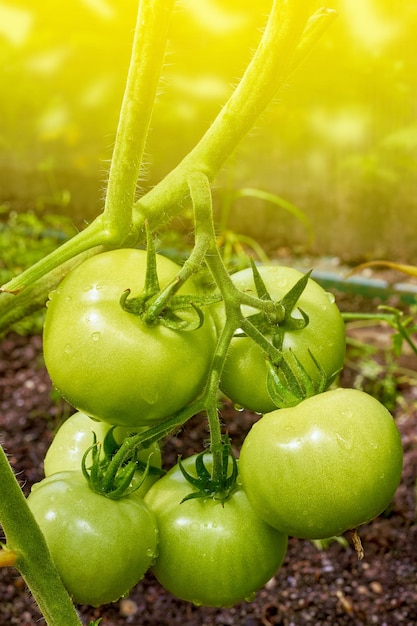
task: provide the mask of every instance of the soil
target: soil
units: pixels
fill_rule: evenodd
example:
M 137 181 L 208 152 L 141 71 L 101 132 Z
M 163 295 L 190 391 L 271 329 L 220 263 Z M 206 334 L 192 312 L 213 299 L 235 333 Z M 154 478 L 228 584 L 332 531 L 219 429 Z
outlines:
M 388 511 L 371 523 L 360 528 L 360 535 L 366 557 L 359 561 L 349 537 L 342 543 L 334 541 L 324 548 L 311 542 L 290 538 L 287 556 L 281 569 L 256 596 L 255 600 L 226 610 L 196 607 L 173 597 L 162 588 L 150 573 L 134 588 L 128 598 L 96 609 L 86 606 L 77 607 L 84 624 L 102 617 L 101 626 L 129 625 L 146 626 L 182 625 L 195 626 L 233 625 L 250 626 L 352 625 L 409 626 L 417 624 L 417 531 L 415 492 L 417 469 L 417 360 L 406 351 L 394 368 L 386 361 L 390 330 L 382 326 L 353 329 L 351 335 L 376 349 L 367 362 L 375 364 L 370 377 L 357 353 L 352 352 L 340 382 L 342 387 L 362 384 L 374 392 L 383 390 L 402 436 L 404 451 L 404 470 L 401 484 Z M 42 358 L 42 344 L 40 336 L 24 337 L 11 333 L 0 342 L 0 435 L 11 463 L 27 495 L 33 483 L 43 478 L 43 457 L 57 427 L 73 411 L 54 394 Z M 42 618 L 17 570 L 11 568 L 0 571 L 0 624 L 25 626 L 43 623 Z M 204 416 L 195 416 L 180 433 L 164 446 L 165 468 L 171 467 L 179 453 L 185 456 L 200 451 L 208 434 Z M 226 403 L 223 412 L 223 418 L 237 450 L 251 425 L 258 417 L 245 411 L 239 413 Z M 399 394 L 392 393 L 392 379 Z

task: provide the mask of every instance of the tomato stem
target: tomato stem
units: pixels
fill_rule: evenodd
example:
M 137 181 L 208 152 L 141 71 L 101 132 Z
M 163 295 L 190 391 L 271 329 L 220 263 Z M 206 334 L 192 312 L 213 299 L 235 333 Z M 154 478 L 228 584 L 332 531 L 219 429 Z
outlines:
M 154 0 L 140 0 L 138 11 L 131 57 L 126 86 L 121 109 L 109 175 L 104 211 L 104 227 L 112 232 L 119 232 L 122 242 L 131 228 L 132 212 L 138 178 L 140 173 L 145 145 L 165 54 L 169 26 L 175 0 L 166 0 L 155 5 Z
M 161 225 L 161 218 L 167 221 L 174 215 L 182 211 L 188 190 L 187 179 L 190 173 L 197 171 L 203 173 L 212 181 L 224 162 L 255 123 L 258 118 L 321 36 L 323 31 L 334 20 L 335 12 L 328 10 L 318 10 L 306 23 L 313 4 L 311 0 L 301 3 L 275 0 L 272 7 L 261 41 L 239 84 L 208 130 L 190 153 L 155 187 L 135 203 L 134 219 L 142 223 L 146 216 L 152 224 Z

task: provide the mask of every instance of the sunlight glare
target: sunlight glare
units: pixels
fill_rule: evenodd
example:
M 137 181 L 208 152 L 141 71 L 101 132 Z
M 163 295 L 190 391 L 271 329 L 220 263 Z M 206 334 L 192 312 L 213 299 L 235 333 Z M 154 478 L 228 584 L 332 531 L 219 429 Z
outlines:
M 188 12 L 193 15 L 194 20 L 200 25 L 210 31 L 222 34 L 239 29 L 247 22 L 247 16 L 242 12 L 238 12 L 237 10 L 229 11 L 213 0 L 187 0 L 183 0 L 183 4 L 185 5 Z
M 29 11 L 9 6 L 2 3 L 0 5 L 0 36 L 4 37 L 12 44 L 16 46 L 22 45 L 27 38 L 31 29 L 33 22 L 33 15 Z
M 105 0 L 82 0 L 83 4 L 89 8 L 101 17 L 108 20 L 114 17 L 115 12 L 113 7 Z
M 350 28 L 356 39 L 364 46 L 368 48 L 380 48 L 391 41 L 398 33 L 399 25 L 395 22 L 384 19 L 375 4 L 375 0 L 341 0 L 344 5 L 344 12 Z

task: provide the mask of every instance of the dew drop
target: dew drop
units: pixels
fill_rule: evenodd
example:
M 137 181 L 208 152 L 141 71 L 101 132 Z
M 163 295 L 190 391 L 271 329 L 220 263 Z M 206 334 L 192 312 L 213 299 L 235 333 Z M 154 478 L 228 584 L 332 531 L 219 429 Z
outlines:
M 100 339 L 101 333 L 99 332 L 94 332 L 93 334 L 92 332 L 91 339 L 95 342 L 96 342 Z
M 326 292 L 326 295 L 331 304 L 335 303 L 335 298 L 334 294 L 330 293 L 331 292 Z
M 64 348 L 64 353 L 66 354 L 70 354 L 71 352 L 71 346 L 70 344 L 66 344 Z
M 190 526 L 190 529 L 194 531 L 199 531 L 200 529 L 200 524 L 197 522 L 192 522 Z
M 233 405 L 235 410 L 239 412 L 240 412 L 244 411 L 244 407 L 238 404 L 235 404 Z

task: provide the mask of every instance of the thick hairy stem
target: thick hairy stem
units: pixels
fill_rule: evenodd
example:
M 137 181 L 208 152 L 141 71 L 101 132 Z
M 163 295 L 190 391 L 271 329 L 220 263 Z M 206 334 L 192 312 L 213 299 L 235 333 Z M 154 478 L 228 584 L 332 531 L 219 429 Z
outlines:
M 323 9 L 315 13 L 307 23 L 312 6 L 311 0 L 300 2 L 288 0 L 275 0 L 269 18 L 268 23 L 259 46 L 240 83 L 213 123 L 197 145 L 170 174 L 136 203 L 135 221 L 142 223 L 145 215 L 152 225 L 159 225 L 162 219 L 167 220 L 184 209 L 184 199 L 188 194 L 187 178 L 192 171 L 204 172 L 211 182 L 226 159 L 235 149 L 241 140 L 253 126 L 288 78 L 313 47 L 334 17 L 333 11 Z
M 103 246 L 85 252 L 70 259 L 27 287 L 16 295 L 5 293 L 0 295 L 0 335 L 6 331 L 16 322 L 28 315 L 45 307 L 46 302 L 48 298 L 48 294 L 58 286 L 68 272 L 89 257 L 104 250 Z
M 112 231 L 119 231 L 123 237 L 129 232 L 131 226 L 132 210 L 138 178 L 140 173 L 145 145 L 165 53 L 169 24 L 175 0 L 140 0 L 139 8 L 129 72 L 121 110 L 109 176 L 104 215 L 105 227 Z

